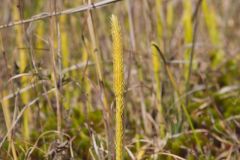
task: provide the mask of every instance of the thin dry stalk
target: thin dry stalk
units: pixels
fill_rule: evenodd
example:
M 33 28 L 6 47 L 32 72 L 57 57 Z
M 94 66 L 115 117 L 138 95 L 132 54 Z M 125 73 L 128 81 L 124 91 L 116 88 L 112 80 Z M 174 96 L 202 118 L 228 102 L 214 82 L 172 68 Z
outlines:
M 108 141 L 107 143 L 109 152 L 108 157 L 110 159 L 112 159 L 113 155 L 112 156 L 113 146 L 113 131 L 111 125 L 112 127 L 111 121 L 112 123 L 111 116 L 111 112 L 107 99 L 104 87 L 104 83 L 102 73 L 102 66 L 101 61 L 100 54 L 97 43 L 95 31 L 94 24 L 91 11 L 90 9 L 88 12 L 88 17 L 87 21 L 92 45 L 92 54 L 93 58 L 96 68 L 96 70 L 98 77 L 99 84 L 101 92 L 101 101 L 103 105 L 103 112 L 104 118 Z M 91 2 L 91 0 L 89 0 L 89 5 Z
M 60 39 L 58 37 L 58 41 L 55 39 L 57 34 L 59 33 L 59 26 L 57 21 L 58 20 L 53 17 L 51 17 L 50 20 L 50 41 L 50 50 L 51 54 L 52 66 L 53 71 L 52 76 L 53 82 L 56 89 L 55 92 L 56 103 L 57 111 L 57 129 L 60 133 L 61 131 L 61 126 L 62 122 L 61 117 L 61 113 L 60 96 L 60 90 L 59 78 L 57 68 L 58 68 L 56 63 L 57 51 L 59 50 L 56 50 L 60 47 L 59 44 Z M 56 3 L 52 4 L 54 3 L 50 2 L 50 8 L 51 12 L 56 12 Z M 61 140 L 61 135 L 60 138 Z
M 2 100 L 2 97 L 4 97 L 6 93 L 5 92 L 4 90 L 2 94 L 2 92 L 0 93 L 1 95 L 1 104 L 3 112 L 3 114 L 5 122 L 7 129 L 8 132 L 9 130 L 9 129 L 11 125 L 11 115 L 9 107 L 9 101 L 7 100 Z M 7 135 L 10 146 L 12 153 L 13 159 L 16 160 L 18 159 L 17 156 L 15 147 L 14 142 L 12 138 L 12 132 L 9 132 Z M 5 65 L 8 71 L 8 65 L 7 60 L 5 56 L 5 50 L 3 46 L 2 35 L 0 31 L 0 50 L 3 54 L 4 57 Z M 11 86 L 12 90 L 14 90 L 13 85 L 11 82 Z M 0 83 L 0 87 L 2 87 L 4 86 L 1 86 L 3 84 L 1 84 Z

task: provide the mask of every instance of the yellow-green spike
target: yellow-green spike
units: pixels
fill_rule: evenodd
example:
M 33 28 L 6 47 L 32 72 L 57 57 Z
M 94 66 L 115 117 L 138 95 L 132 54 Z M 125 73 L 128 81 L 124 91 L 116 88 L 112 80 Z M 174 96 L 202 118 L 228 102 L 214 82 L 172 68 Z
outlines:
M 171 30 L 173 25 L 174 17 L 174 8 L 173 1 L 169 1 L 167 4 L 167 18 L 166 22 L 167 22 L 168 33 L 168 37 L 172 36 L 171 35 Z
M 187 79 L 189 68 L 190 55 L 191 51 L 191 47 L 189 47 L 189 44 L 192 44 L 193 30 L 192 22 L 191 18 L 192 14 L 192 7 L 191 0 L 185 0 L 183 1 L 184 11 L 183 19 L 184 29 L 184 39 L 185 45 L 187 48 L 185 49 L 184 58 L 184 59 L 186 63 L 184 69 L 184 75 L 185 79 Z
M 44 21 L 40 21 L 37 23 L 36 36 L 37 34 L 36 38 L 37 37 L 36 41 L 36 45 L 37 51 L 40 51 L 36 53 L 40 53 L 41 53 L 41 52 L 44 47 L 43 39 L 44 33 Z M 41 54 L 38 55 L 39 54 L 37 54 L 37 58 L 38 57 L 42 57 L 40 56 Z
M 68 36 L 66 27 L 67 25 L 67 17 L 65 16 L 61 16 L 60 19 L 61 36 L 61 50 L 62 62 L 62 66 L 63 68 L 67 68 L 69 65 L 69 60 L 70 62 L 69 51 L 70 53 L 69 49 Z M 66 91 L 64 95 L 65 97 L 65 101 L 64 99 L 63 105 L 65 109 L 69 109 L 71 97 L 71 94 L 70 89 L 72 89 L 68 87 L 67 89 L 66 87 Z
M 123 47 L 121 33 L 120 25 L 116 16 L 112 15 L 111 20 L 112 30 L 111 28 L 113 43 L 113 64 L 114 86 L 114 90 L 116 101 L 116 160 L 122 160 L 123 158 L 123 136 L 124 132 L 123 121 L 124 101 L 124 78 L 123 59 Z
M 9 132 L 12 123 L 11 122 L 11 116 L 9 108 L 9 101 L 7 100 L 3 100 L 1 101 L 3 113 L 7 129 L 7 132 Z M 15 160 L 19 159 L 17 157 L 16 151 L 12 138 L 12 134 L 11 132 L 6 136 L 8 136 L 9 146 L 11 147 L 12 155 L 14 159 Z M 6 95 L 4 91 L 3 93 L 3 98 Z
M 161 102 L 161 91 L 160 72 L 161 68 L 160 59 L 158 52 L 154 46 L 153 45 L 151 46 L 152 50 L 152 57 L 153 67 L 154 77 L 154 81 L 155 83 L 154 88 L 156 92 L 157 101 L 156 105 L 157 103 L 157 108 L 159 112 L 160 126 L 160 136 L 163 137 L 165 136 L 165 126 L 163 114 L 163 110 Z
M 208 29 L 209 34 L 211 42 L 214 46 L 214 47 L 218 47 L 221 46 L 221 42 L 219 32 L 217 26 L 216 15 L 214 11 L 214 8 L 210 6 L 207 2 L 207 0 L 203 0 L 202 3 L 202 9 L 206 25 Z M 213 56 L 212 67 L 214 67 L 215 68 L 223 59 L 224 54 L 223 50 L 219 49 L 216 49 L 215 52 L 213 52 L 211 56 Z
M 162 4 L 162 0 L 157 0 L 156 3 L 157 18 L 157 31 L 158 39 L 160 40 L 160 44 L 163 44 L 163 24 L 161 16 Z
M 91 102 L 91 87 L 88 79 L 87 76 L 89 72 L 88 73 L 88 68 L 85 72 L 86 77 L 84 78 L 83 82 L 85 89 L 84 89 L 87 96 L 87 102 L 86 100 L 87 105 L 85 106 L 87 106 L 87 110 L 91 110 L 92 109 Z M 88 60 L 89 62 L 89 55 L 86 49 L 87 49 L 89 45 L 88 41 L 86 41 L 86 47 L 83 47 L 82 57 L 82 61 L 86 63 L 87 63 Z
M 69 63 L 69 48 L 68 37 L 66 28 L 67 24 L 66 18 L 68 17 L 65 16 L 61 16 L 60 18 L 61 34 L 61 45 L 62 59 L 62 63 L 64 68 L 67 67 L 68 67 Z
M 20 73 L 23 73 L 25 70 L 27 66 L 28 59 L 27 52 L 26 53 L 24 49 L 19 49 L 24 47 L 24 39 L 22 26 L 16 26 L 16 43 L 18 50 L 19 60 L 19 65 Z M 31 118 L 30 109 L 31 108 L 29 108 L 25 110 L 23 117 L 23 133 L 25 140 L 29 140 L 30 139 L 30 135 L 29 122 Z M 22 94 L 21 97 L 23 104 L 27 104 L 29 101 L 29 96 L 28 92 L 26 92 Z M 18 9 L 15 5 L 13 8 L 13 16 L 15 20 L 17 20 L 21 19 L 19 14 Z M 21 86 L 23 86 L 28 83 L 26 77 L 22 77 L 21 82 Z

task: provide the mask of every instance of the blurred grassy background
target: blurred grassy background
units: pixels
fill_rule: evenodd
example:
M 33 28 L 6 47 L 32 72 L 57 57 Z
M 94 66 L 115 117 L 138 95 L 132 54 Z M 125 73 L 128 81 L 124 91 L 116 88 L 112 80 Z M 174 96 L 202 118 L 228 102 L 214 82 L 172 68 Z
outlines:
M 124 0 L 90 11 L 55 17 L 6 28 L 0 30 L 0 95 L 1 100 L 0 121 L 0 159 L 80 159 L 84 160 L 93 159 L 114 159 L 114 149 L 115 105 L 113 89 L 112 43 L 110 18 L 113 13 L 119 18 L 121 26 L 124 51 L 125 97 L 125 114 L 124 159 L 131 159 L 135 160 L 146 159 L 238 159 L 239 155 L 240 117 L 239 85 L 240 73 L 239 53 L 240 21 L 239 12 L 240 2 L 234 0 L 222 1 L 200 0 Z M 2 0 L 0 7 L 0 25 L 6 24 L 13 21 L 30 18 L 40 13 L 60 11 L 86 4 L 86 0 L 69 1 L 65 0 L 55 0 L 51 1 L 43 0 Z M 166 60 L 164 65 L 163 59 L 152 42 L 158 46 Z

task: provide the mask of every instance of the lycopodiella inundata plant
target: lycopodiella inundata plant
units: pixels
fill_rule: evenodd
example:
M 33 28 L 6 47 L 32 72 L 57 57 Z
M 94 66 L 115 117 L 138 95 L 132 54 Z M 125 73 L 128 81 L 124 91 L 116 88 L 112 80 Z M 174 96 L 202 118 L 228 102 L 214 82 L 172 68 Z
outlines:
M 154 42 L 152 42 L 152 47 L 151 45 L 152 51 L 152 60 L 153 64 L 154 80 L 154 87 L 156 94 L 156 102 L 157 108 L 159 112 L 159 118 L 160 126 L 159 130 L 160 129 L 159 133 L 162 139 L 165 135 L 165 124 L 163 115 L 162 100 L 161 94 L 162 90 L 161 83 L 161 75 L 160 73 L 161 69 L 161 65 L 160 60 L 159 62 L 160 57 L 157 50 L 154 46 Z
M 121 33 L 121 29 L 118 20 L 116 16 L 112 15 L 111 20 L 112 30 L 111 30 L 113 42 L 113 66 L 114 90 L 115 97 L 116 103 L 116 132 L 115 136 L 116 140 L 116 160 L 122 160 L 123 156 L 123 142 L 124 128 L 123 121 L 124 101 L 124 82 L 123 55 L 123 47 Z
M 161 17 L 162 15 L 161 16 L 162 6 L 162 0 L 157 0 L 156 2 L 156 6 L 157 20 L 157 25 L 156 23 L 157 31 L 157 35 L 160 43 L 163 44 L 163 22 Z
M 62 59 L 62 64 L 64 68 L 68 67 L 69 65 L 69 47 L 68 38 L 66 25 L 67 23 L 67 18 L 66 16 L 62 16 L 60 17 L 61 31 L 61 43 Z
M 36 33 L 37 36 L 36 45 L 38 52 L 41 52 L 42 54 L 42 50 L 44 47 L 44 42 L 43 38 L 44 34 L 44 21 L 39 21 L 37 26 Z
M 67 23 L 67 17 L 65 16 L 61 16 L 60 19 L 60 23 L 59 21 L 61 28 L 60 26 L 61 36 L 61 50 L 62 62 L 62 66 L 63 68 L 67 68 L 69 65 L 69 52 L 70 52 L 69 48 L 69 44 L 68 42 L 69 42 L 66 25 Z M 64 93 L 65 99 L 63 103 L 63 105 L 65 109 L 69 109 L 69 105 L 71 98 L 71 92 L 69 92 L 70 87 L 69 89 L 68 87 L 68 92 L 66 92 Z
M 191 18 L 192 12 L 192 5 L 190 0 L 184 0 L 183 2 L 184 10 L 183 17 L 184 33 L 184 39 L 186 47 L 184 55 L 184 59 L 186 62 L 184 69 L 184 78 L 187 79 L 189 72 L 188 74 L 189 66 L 190 56 L 191 48 L 187 46 L 192 43 L 193 31 L 193 26 Z
M 31 120 L 31 113 L 30 108 L 29 108 L 25 110 L 23 117 L 23 136 L 25 140 L 29 140 L 30 138 L 30 134 L 29 123 Z M 23 49 L 18 49 L 19 61 L 19 65 L 20 73 L 24 73 L 27 66 L 28 60 L 27 52 Z M 23 47 L 24 49 L 24 39 L 23 30 L 22 26 L 17 26 L 16 29 L 16 44 L 18 47 L 19 48 Z M 30 96 L 28 92 L 21 94 L 21 99 L 23 104 L 27 104 L 29 102 Z M 20 14 L 17 7 L 14 6 L 13 9 L 13 17 L 18 20 L 21 19 Z M 21 87 L 25 86 L 26 85 L 28 80 L 27 78 L 23 76 L 21 79 Z
M 3 90 L 0 93 L 0 99 L 1 97 L 0 104 L 1 108 L 3 112 L 3 115 L 5 122 L 7 130 L 7 131 L 9 134 L 7 136 L 10 148 L 11 148 L 13 160 L 17 160 L 18 159 L 17 156 L 15 147 L 12 137 L 12 132 L 9 131 L 11 127 L 11 114 L 9 102 L 6 98 L 6 100 L 3 99 L 3 96 L 4 98 L 7 92 L 5 89 L 1 89 Z M 4 48 L 2 39 L 2 35 L 0 32 L 0 52 L 2 53 L 4 52 Z
M 8 100 L 4 100 L 4 98 L 1 102 L 2 109 L 3 111 L 3 115 L 4 117 L 7 130 L 8 133 L 11 128 L 11 117 L 9 102 Z M 15 160 L 19 159 L 17 157 L 17 156 L 15 147 L 14 142 L 12 138 L 12 132 L 9 133 L 7 138 L 8 138 L 9 145 L 11 149 L 13 158 Z M 3 93 L 3 97 L 5 94 L 5 90 Z
M 176 91 L 177 95 L 177 99 L 180 99 L 181 93 L 181 92 L 178 87 L 175 79 L 169 66 L 169 65 L 166 60 L 162 52 L 156 43 L 152 43 L 152 47 L 154 47 L 159 54 L 163 62 L 166 72 L 167 75 L 171 84 L 172 84 L 174 90 Z M 198 138 L 196 133 L 195 130 L 191 117 L 190 112 L 189 114 L 187 107 L 186 109 L 185 103 L 182 102 L 184 101 L 179 100 L 181 101 L 179 101 L 185 115 L 191 129 L 192 129 L 194 138 L 195 138 L 198 149 L 202 154 L 202 151 L 199 138 Z
M 221 41 L 217 25 L 217 19 L 216 14 L 213 7 L 212 8 L 211 4 L 208 4 L 207 0 L 203 0 L 202 5 L 202 9 L 206 25 L 207 29 L 211 42 L 213 45 L 218 47 L 221 46 Z M 209 56 L 212 56 L 212 64 L 211 64 L 213 68 L 216 68 L 218 64 L 220 64 L 224 58 L 223 59 L 224 53 L 225 52 L 221 49 L 217 49 Z

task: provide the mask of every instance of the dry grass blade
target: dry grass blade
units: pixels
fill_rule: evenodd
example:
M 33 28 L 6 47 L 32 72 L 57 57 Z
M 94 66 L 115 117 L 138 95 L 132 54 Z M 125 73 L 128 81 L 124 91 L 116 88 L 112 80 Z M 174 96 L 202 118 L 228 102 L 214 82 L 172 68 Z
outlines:
M 177 155 L 169 153 L 164 152 L 160 152 L 155 154 L 161 155 L 165 155 L 169 157 L 173 157 L 174 159 L 183 160 L 187 160 Z
M 5 100 L 8 100 L 15 97 L 16 95 L 20 95 L 24 93 L 25 92 L 26 92 L 35 87 L 38 85 L 45 83 L 48 83 L 48 81 L 44 80 L 40 80 L 42 81 L 38 81 L 37 83 L 29 85 L 25 87 L 20 89 L 17 91 L 12 93 L 5 96 L 0 100 L 1 102 Z

